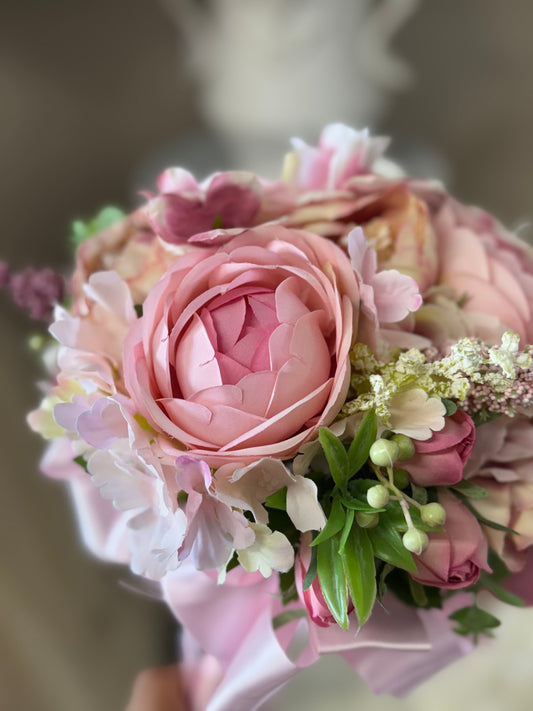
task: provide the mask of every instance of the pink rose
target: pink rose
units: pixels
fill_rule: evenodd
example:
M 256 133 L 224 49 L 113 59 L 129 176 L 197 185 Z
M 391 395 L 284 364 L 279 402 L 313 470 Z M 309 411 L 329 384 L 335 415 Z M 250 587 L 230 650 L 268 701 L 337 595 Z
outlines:
M 329 609 L 323 596 L 319 581 L 318 576 L 315 577 L 311 585 L 305 590 L 303 590 L 303 582 L 311 561 L 311 551 L 310 544 L 312 536 L 308 534 L 304 534 L 301 539 L 301 543 L 299 551 L 295 559 L 294 567 L 295 581 L 296 586 L 300 600 L 304 604 L 309 616 L 314 623 L 321 627 L 328 627 L 333 624 L 336 624 L 334 618 Z M 349 613 L 353 611 L 353 604 L 350 600 L 348 611 Z
M 446 509 L 446 518 L 445 531 L 437 533 L 429 533 L 429 545 L 421 555 L 415 557 L 418 572 L 411 576 L 424 585 L 448 589 L 456 589 L 470 586 L 477 582 L 481 569 L 491 572 L 487 562 L 488 546 L 482 530 L 475 516 L 450 492 L 442 491 L 439 494 L 439 503 Z
M 494 342 L 498 340 L 504 330 L 511 329 L 518 333 L 526 344 L 533 340 L 533 250 L 508 231 L 492 216 L 479 208 L 464 206 L 449 196 L 433 219 L 439 246 L 439 284 L 452 288 L 456 297 L 463 300 L 462 310 L 468 314 L 476 332 L 472 334 Z
M 468 459 L 474 445 L 476 434 L 476 429 L 471 417 L 458 409 L 455 414 L 445 418 L 445 427 L 440 431 L 434 432 L 431 438 L 425 441 L 413 440 L 415 451 L 414 456 L 406 462 L 402 462 L 402 467 L 408 471 L 411 479 L 417 486 L 441 486 L 452 485 L 460 481 L 463 477 L 464 464 Z
M 465 469 L 465 476 L 484 488 L 488 494 L 486 498 L 473 500 L 472 504 L 487 519 L 515 530 L 514 534 L 488 527 L 483 527 L 489 544 L 502 559 L 512 572 L 520 571 L 525 565 L 527 551 L 533 544 L 533 443 L 531 435 L 531 420 L 523 415 L 511 418 L 503 416 L 478 428 L 478 438 L 470 459 Z
M 319 426 L 331 423 L 345 400 L 350 374 L 348 354 L 355 334 L 354 329 L 359 292 L 356 277 L 346 255 L 336 245 L 315 235 L 273 225 L 245 231 L 221 247 L 194 251 L 177 260 L 146 298 L 142 317 L 132 326 L 124 345 L 125 383 L 137 409 L 154 428 L 212 465 L 238 461 L 246 465 L 263 457 L 287 458 L 293 456 L 303 442 L 315 436 Z
M 386 175 L 381 175 L 380 154 L 386 144 L 345 126 L 331 125 L 324 130 L 317 147 L 309 147 L 300 140 L 293 143 L 296 150 L 287 157 L 285 179 L 299 190 L 300 195 L 284 219 L 284 224 L 308 229 L 345 245 L 346 235 L 356 226 L 361 226 L 370 245 L 376 250 L 380 269 L 396 269 L 416 279 L 424 296 L 424 304 L 416 315 L 416 333 L 430 339 L 437 347 L 446 349 L 450 342 L 465 336 L 476 336 L 492 343 L 496 343 L 507 328 L 516 331 L 526 343 L 533 341 L 533 250 L 505 229 L 495 218 L 478 208 L 462 205 L 434 183 L 406 179 L 397 171 L 385 170 Z

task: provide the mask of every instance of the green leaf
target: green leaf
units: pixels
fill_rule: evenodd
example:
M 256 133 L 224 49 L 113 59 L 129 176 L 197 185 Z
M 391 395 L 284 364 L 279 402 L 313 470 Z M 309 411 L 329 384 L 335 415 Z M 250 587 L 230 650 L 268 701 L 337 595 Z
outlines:
M 347 473 L 348 467 L 348 457 L 344 446 L 340 440 L 327 428 L 321 427 L 319 431 L 319 439 L 325 454 L 331 474 L 335 483 L 340 489 L 344 490 L 348 479 Z
M 294 600 L 298 600 L 298 595 L 295 583 L 295 577 L 294 568 L 291 568 L 288 572 L 280 573 L 279 579 L 280 581 L 280 588 L 282 603 L 285 605 Z
M 352 529 L 355 513 L 353 510 L 349 510 L 346 514 L 345 521 L 340 539 L 339 546 L 339 554 L 343 554 L 346 541 Z
M 475 605 L 474 606 L 462 608 L 449 616 L 449 619 L 458 623 L 458 627 L 453 630 L 460 635 L 467 635 L 472 634 L 476 643 L 479 635 L 482 634 L 488 636 L 493 636 L 490 630 L 500 625 L 500 621 L 491 614 Z
M 525 603 L 523 599 L 502 587 L 493 576 L 481 570 L 479 581 L 475 587 L 488 590 L 490 592 L 498 599 L 508 604 L 519 607 L 525 606 Z
M 519 535 L 518 532 L 506 526 L 497 523 L 488 519 L 481 515 L 473 505 L 469 503 L 467 499 L 457 492 L 452 489 L 453 492 L 461 502 L 477 519 L 480 523 L 496 530 L 505 532 L 510 533 L 515 535 Z
M 377 596 L 379 602 L 382 603 L 383 598 L 387 591 L 386 578 L 395 568 L 389 564 L 378 560 L 378 570 L 381 565 L 381 570 L 378 575 Z
M 428 600 L 425 591 L 424 586 L 419 583 L 409 576 L 408 577 L 409 589 L 413 600 L 417 607 L 418 606 L 424 608 L 428 607 Z
M 77 247 L 83 242 L 105 229 L 120 221 L 125 217 L 125 213 L 117 207 L 111 206 L 106 206 L 93 219 L 86 222 L 79 220 L 73 222 L 71 228 L 72 231 L 70 239 L 71 243 Z
M 366 500 L 364 501 L 355 497 L 342 497 L 341 501 L 344 506 L 348 509 L 370 513 L 380 512 L 385 510 L 384 508 L 380 509 L 376 509 L 372 507 L 368 504 Z
M 291 610 L 287 610 L 278 614 L 277 616 L 273 618 L 272 623 L 274 630 L 278 629 L 284 625 L 289 623 L 297 619 L 300 619 L 308 616 L 306 610 L 302 609 L 293 609 Z
M 317 548 L 311 548 L 311 557 L 310 564 L 303 581 L 302 586 L 304 591 L 308 589 L 312 584 L 317 574 Z
M 466 497 L 472 499 L 481 499 L 486 498 L 488 494 L 487 490 L 483 487 L 478 485 L 471 481 L 463 480 L 450 487 L 461 494 Z
M 403 545 L 402 540 L 398 532 L 393 525 L 387 513 L 381 513 L 379 523 L 376 527 L 368 530 L 368 534 L 370 538 L 375 556 L 380 559 L 394 566 L 410 572 L 416 572 L 416 566 L 412 555 Z
M 417 486 L 411 482 L 412 498 L 418 503 L 422 505 L 426 505 L 428 498 L 426 489 L 422 487 Z
M 368 459 L 370 448 L 377 436 L 377 420 L 374 410 L 369 410 L 365 415 L 351 443 L 347 453 L 348 459 L 348 479 L 357 474 Z
M 376 599 L 376 575 L 373 548 L 366 530 L 354 525 L 347 539 L 342 557 L 345 574 L 350 594 L 360 626 L 364 625 L 370 616 Z
M 442 398 L 442 402 L 446 409 L 446 416 L 450 416 L 455 414 L 457 410 L 457 406 L 455 402 L 446 398 Z
M 338 537 L 333 537 L 319 544 L 317 554 L 317 568 L 319 581 L 324 599 L 332 615 L 341 628 L 347 630 L 349 625 L 347 611 L 347 583 L 343 563 L 343 556 L 338 555 Z
M 320 531 L 311 544 L 311 546 L 315 546 L 330 538 L 339 532 L 344 527 L 346 515 L 343 506 L 338 498 L 334 498 L 329 516 L 324 528 Z
M 493 549 L 489 549 L 488 558 L 488 563 L 492 571 L 492 578 L 498 581 L 500 581 L 506 578 L 511 574 L 508 568 L 500 557 L 496 553 Z
M 268 497 L 264 502 L 267 507 L 275 509 L 280 510 L 286 511 L 286 501 L 287 487 L 284 487 Z
M 493 412 L 484 408 L 478 412 L 471 415 L 473 421 L 476 427 L 483 425 L 496 419 L 502 415 L 498 412 Z
M 73 461 L 81 467 L 83 468 L 86 473 L 88 473 L 87 462 L 83 456 L 79 455 L 79 456 L 75 457 Z

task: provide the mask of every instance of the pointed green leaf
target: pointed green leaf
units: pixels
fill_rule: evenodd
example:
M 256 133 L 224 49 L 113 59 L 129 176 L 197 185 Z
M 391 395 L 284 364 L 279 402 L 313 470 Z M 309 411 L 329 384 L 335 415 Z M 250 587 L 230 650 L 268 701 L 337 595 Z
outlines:
M 348 479 L 358 473 L 367 460 L 369 455 L 370 448 L 377 436 L 377 420 L 374 410 L 369 410 L 365 415 L 360 425 L 348 450 Z
M 463 480 L 453 486 L 452 488 L 468 498 L 473 499 L 482 499 L 488 497 L 488 491 L 483 487 L 478 485 L 471 481 L 467 480 Z
M 71 227 L 72 231 L 70 240 L 76 247 L 86 240 L 97 234 L 101 231 L 109 227 L 118 222 L 125 217 L 125 213 L 117 207 L 111 206 L 106 206 L 93 219 L 86 222 L 79 220 L 73 222 Z
M 286 503 L 287 487 L 283 487 L 283 488 L 272 494 L 266 499 L 264 503 L 268 507 L 280 510 L 286 511 Z
M 505 532 L 510 533 L 515 535 L 519 535 L 517 531 L 513 529 L 490 520 L 481 515 L 473 505 L 463 496 L 457 492 L 452 489 L 453 493 L 455 493 L 457 497 L 461 502 L 477 519 L 480 523 L 496 530 Z
M 476 586 L 489 591 L 498 599 L 508 604 L 520 607 L 525 606 L 524 600 L 518 596 L 505 589 L 495 580 L 493 576 L 483 571 L 481 571 L 479 582 Z
M 357 526 L 352 526 L 351 535 L 347 538 L 342 557 L 345 574 L 350 594 L 360 626 L 364 625 L 370 616 L 376 599 L 376 575 L 373 549 L 367 531 Z
M 347 630 L 349 625 L 347 611 L 347 583 L 343 563 L 343 557 L 338 554 L 339 537 L 333 537 L 319 544 L 317 552 L 317 568 L 319 581 L 324 599 L 332 615 L 341 628 Z
M 329 429 L 322 427 L 319 431 L 319 439 L 323 449 L 329 466 L 330 472 L 336 485 L 344 491 L 347 480 L 348 458 L 344 445 Z
M 353 525 L 355 514 L 354 510 L 350 510 L 346 512 L 346 516 L 345 521 L 340 539 L 339 546 L 339 554 L 343 554 L 345 544 L 348 537 L 351 531 Z
M 412 483 L 411 482 L 412 498 L 420 504 L 424 505 L 428 502 L 428 498 L 427 491 L 425 488 L 417 486 Z
M 409 572 L 416 572 L 416 566 L 412 555 L 403 545 L 401 537 L 386 513 L 381 513 L 379 523 L 375 528 L 368 529 L 368 533 L 373 547 L 374 555 L 378 558 L 396 567 L 401 568 Z
M 343 528 L 345 521 L 345 512 L 343 506 L 338 498 L 334 498 L 332 504 L 331 510 L 327 521 L 322 531 L 320 531 L 311 544 L 311 546 L 315 546 L 328 539 L 337 533 Z
M 311 551 L 311 559 L 309 567 L 303 580 L 302 587 L 304 591 L 308 589 L 312 584 L 317 574 L 317 548 L 312 546 Z
M 458 623 L 458 627 L 454 629 L 455 632 L 462 635 L 472 634 L 476 643 L 480 633 L 488 636 L 492 636 L 490 629 L 497 627 L 501 624 L 499 620 L 491 614 L 475 605 L 468 607 L 462 608 L 449 616 L 450 619 Z
M 355 497 L 343 497 L 341 500 L 343 505 L 348 509 L 351 509 L 355 511 L 360 511 L 368 513 L 373 513 L 386 510 L 384 509 L 376 509 L 370 506 L 367 502 Z
M 300 619 L 308 616 L 307 610 L 303 609 L 291 609 L 280 613 L 272 619 L 272 624 L 275 631 L 284 625 L 289 623 L 297 619 Z
M 442 402 L 446 409 L 446 416 L 450 416 L 456 413 L 457 409 L 457 404 L 453 401 L 446 398 L 442 398 Z

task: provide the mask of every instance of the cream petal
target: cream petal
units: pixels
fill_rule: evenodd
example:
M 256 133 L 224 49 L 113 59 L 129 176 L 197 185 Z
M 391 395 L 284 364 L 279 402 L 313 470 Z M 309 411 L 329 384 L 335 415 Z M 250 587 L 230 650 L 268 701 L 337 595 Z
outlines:
M 315 483 L 311 479 L 301 476 L 295 476 L 293 481 L 287 486 L 287 512 L 292 522 L 298 530 L 302 532 L 314 530 L 322 530 L 326 522 L 326 518 L 317 498 L 317 488 Z

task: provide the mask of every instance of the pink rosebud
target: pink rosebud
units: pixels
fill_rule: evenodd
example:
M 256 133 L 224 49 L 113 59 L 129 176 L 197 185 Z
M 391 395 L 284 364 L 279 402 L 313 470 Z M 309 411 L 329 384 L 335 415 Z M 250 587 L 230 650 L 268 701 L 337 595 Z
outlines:
M 295 582 L 299 597 L 301 601 L 304 605 L 312 621 L 320 627 L 328 627 L 333 624 L 336 624 L 323 596 L 319 581 L 318 576 L 315 577 L 311 585 L 305 590 L 303 590 L 303 582 L 311 561 L 311 549 L 310 544 L 312 536 L 308 534 L 304 534 L 301 538 L 301 545 L 294 564 Z M 354 610 L 351 600 L 348 609 L 349 614 Z
M 455 414 L 445 418 L 445 427 L 440 431 L 434 432 L 431 438 L 425 441 L 413 440 L 415 448 L 415 455 L 410 459 L 401 463 L 403 468 L 408 471 L 411 479 L 417 486 L 450 486 L 462 480 L 465 463 L 468 459 L 474 445 L 476 434 L 476 428 L 470 416 L 458 409 Z
M 487 562 L 488 545 L 480 525 L 474 515 L 452 494 L 442 490 L 439 494 L 439 503 L 446 509 L 446 518 L 445 531 L 437 533 L 428 533 L 429 544 L 423 553 L 415 557 L 418 572 L 411 576 L 424 585 L 448 589 L 455 589 L 467 587 L 477 582 L 481 569 L 491 572 Z
M 348 387 L 350 370 L 348 355 L 354 336 L 354 306 L 360 302 L 357 281 L 347 256 L 334 243 L 312 234 L 271 225 L 244 232 L 220 247 L 193 251 L 177 260 L 145 299 L 143 315 L 126 338 L 123 358 L 126 386 L 136 406 L 156 430 L 181 443 L 212 466 L 237 461 L 246 464 L 265 457 L 287 458 L 293 456 L 304 442 L 316 435 L 318 427 L 332 422 L 344 401 Z

